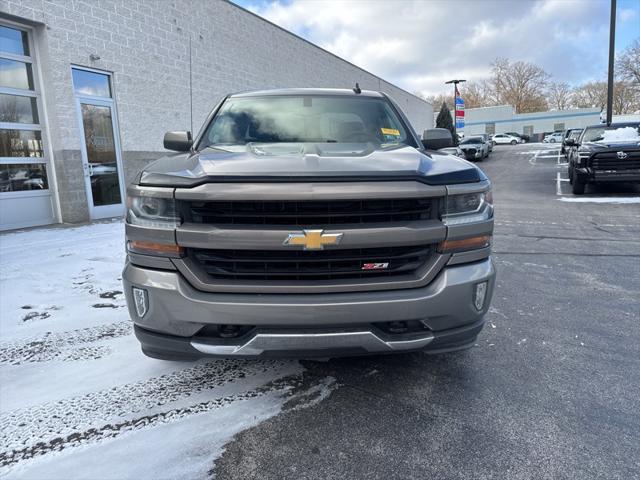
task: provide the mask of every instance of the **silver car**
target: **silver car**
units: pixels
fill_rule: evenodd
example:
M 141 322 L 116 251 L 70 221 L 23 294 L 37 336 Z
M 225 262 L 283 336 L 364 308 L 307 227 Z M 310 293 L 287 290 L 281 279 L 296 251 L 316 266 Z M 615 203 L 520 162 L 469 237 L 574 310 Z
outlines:
M 398 106 L 383 93 L 356 90 L 294 89 L 245 93 L 227 96 L 212 112 L 200 134 L 193 140 L 189 132 L 170 132 L 165 135 L 165 148 L 181 152 L 160 159 L 147 166 L 128 189 L 126 228 L 127 259 L 123 274 L 124 291 L 136 335 L 146 356 L 164 359 L 192 360 L 205 356 L 321 356 L 392 353 L 422 350 L 435 354 L 471 347 L 483 326 L 494 288 L 495 270 L 491 255 L 493 208 L 490 182 L 480 169 L 465 160 L 431 150 L 452 145 L 450 132 L 427 131 L 421 141 Z
M 489 147 L 488 142 L 485 141 L 483 137 L 479 136 L 471 136 L 466 138 L 460 142 L 459 147 L 462 149 L 466 156 L 466 158 L 470 160 L 481 161 L 489 156 Z

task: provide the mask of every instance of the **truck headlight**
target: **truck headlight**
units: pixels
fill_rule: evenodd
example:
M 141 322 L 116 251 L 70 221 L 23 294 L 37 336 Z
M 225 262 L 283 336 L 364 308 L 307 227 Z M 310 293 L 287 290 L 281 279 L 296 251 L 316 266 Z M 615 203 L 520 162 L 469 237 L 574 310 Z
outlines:
M 131 196 L 127 197 L 127 222 L 133 225 L 163 229 L 176 229 L 181 223 L 180 218 L 176 211 L 174 199 L 168 198 L 163 198 L 141 195 L 143 196 Z
M 450 226 L 455 225 L 479 222 L 488 220 L 493 217 L 493 202 L 491 190 L 482 192 L 449 195 L 446 197 L 445 208 L 443 209 L 442 216 L 443 223 Z
M 586 166 L 588 158 L 590 157 L 592 152 L 583 150 L 584 151 L 578 151 L 579 167 L 583 167 Z

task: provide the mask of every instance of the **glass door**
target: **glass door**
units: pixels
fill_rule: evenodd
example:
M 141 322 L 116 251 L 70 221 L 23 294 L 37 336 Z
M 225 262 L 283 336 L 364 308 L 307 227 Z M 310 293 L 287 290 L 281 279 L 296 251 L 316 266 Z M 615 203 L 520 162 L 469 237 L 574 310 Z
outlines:
M 119 216 L 124 213 L 124 201 L 122 165 L 114 101 L 110 97 L 110 76 L 100 73 L 74 69 L 74 85 L 78 112 L 83 140 L 82 145 L 83 165 L 91 218 L 95 219 Z M 99 95 L 106 95 L 101 99 Z

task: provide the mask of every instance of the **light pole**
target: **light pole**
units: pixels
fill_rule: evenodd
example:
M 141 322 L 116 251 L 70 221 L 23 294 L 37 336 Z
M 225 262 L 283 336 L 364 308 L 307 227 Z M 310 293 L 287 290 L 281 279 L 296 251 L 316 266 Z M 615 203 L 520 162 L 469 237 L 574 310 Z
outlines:
M 453 123 L 454 129 L 454 140 L 456 146 L 457 144 L 457 138 L 456 115 L 456 101 L 457 85 L 460 83 L 466 82 L 466 80 L 464 79 L 455 79 L 445 82 L 445 84 L 454 84 L 454 105 L 453 103 L 454 109 Z
M 609 50 L 608 76 L 607 97 L 606 125 L 610 126 L 612 119 L 613 102 L 614 76 L 615 35 L 616 13 L 616 0 L 611 0 L 610 27 Z

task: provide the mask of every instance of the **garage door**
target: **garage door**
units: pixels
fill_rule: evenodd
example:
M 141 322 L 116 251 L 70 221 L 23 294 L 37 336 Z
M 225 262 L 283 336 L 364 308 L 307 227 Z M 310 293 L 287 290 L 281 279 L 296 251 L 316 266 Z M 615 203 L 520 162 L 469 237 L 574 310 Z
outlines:
M 55 219 L 51 190 L 51 172 L 43 139 L 44 133 L 40 94 L 37 85 L 37 72 L 30 32 L 12 24 L 0 23 L 0 230 L 5 230 L 53 223 Z

